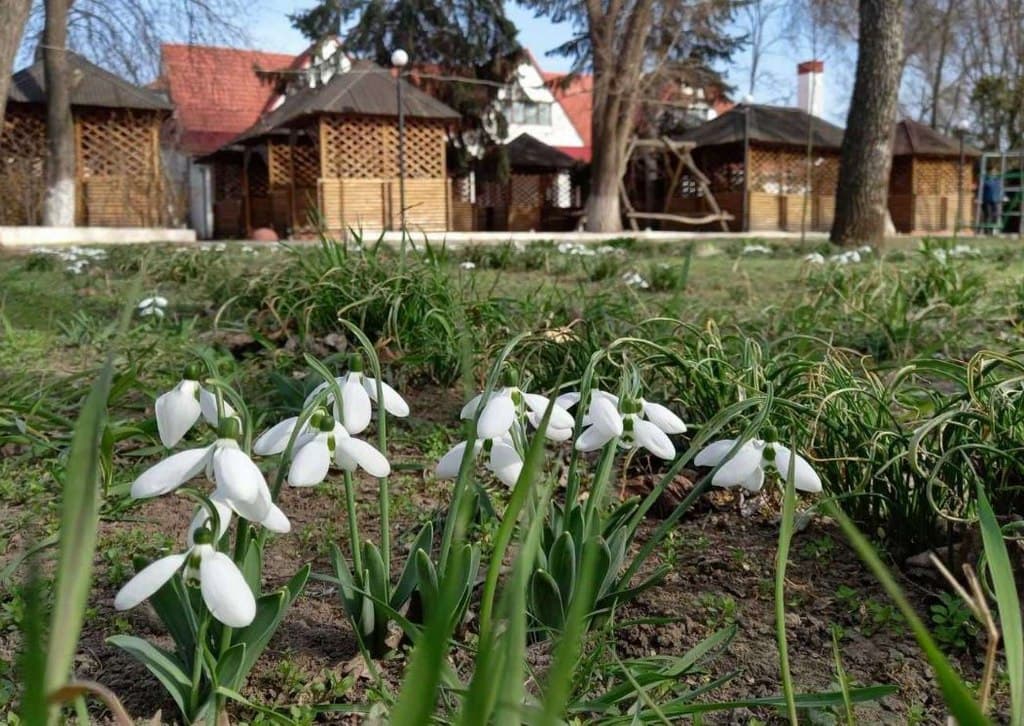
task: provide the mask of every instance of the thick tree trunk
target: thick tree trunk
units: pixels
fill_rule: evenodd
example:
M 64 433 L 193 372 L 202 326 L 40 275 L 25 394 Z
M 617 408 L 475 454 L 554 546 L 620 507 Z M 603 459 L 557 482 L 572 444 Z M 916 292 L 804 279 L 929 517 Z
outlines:
M 19 46 L 31 4 L 31 0 L 1 0 L 0 5 L 0 130 L 3 130 L 3 123 L 15 55 Z
M 586 230 L 592 232 L 617 232 L 622 230 L 619 191 L 619 184 L 622 174 L 621 165 L 616 161 L 617 154 L 612 143 L 602 146 L 594 146 L 591 173 L 591 186 L 585 209 L 586 219 Z
M 879 244 L 884 237 L 888 216 L 887 199 L 892 157 L 891 151 L 901 72 L 903 18 L 903 0 L 859 0 L 859 45 L 855 83 L 842 146 L 834 222 L 831 232 L 831 242 L 843 245 Z
M 75 141 L 70 99 L 70 78 L 66 48 L 69 0 L 45 0 L 44 50 L 43 59 L 47 101 L 47 151 L 45 178 L 47 187 L 43 207 L 43 224 L 47 226 L 75 226 Z

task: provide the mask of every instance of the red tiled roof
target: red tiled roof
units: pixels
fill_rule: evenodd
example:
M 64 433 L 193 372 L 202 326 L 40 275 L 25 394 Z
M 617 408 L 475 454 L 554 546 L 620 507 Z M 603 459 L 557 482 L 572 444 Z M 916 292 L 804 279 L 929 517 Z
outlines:
M 592 140 L 593 80 L 593 75 L 576 75 L 566 83 L 562 83 L 567 74 L 550 72 L 542 72 L 544 80 L 551 88 L 553 95 L 561 105 L 583 141 L 583 148 L 560 148 L 563 152 L 583 161 L 589 162 L 591 157 Z
M 255 70 L 273 70 L 292 66 L 298 58 L 294 55 L 220 47 L 162 44 L 162 84 L 175 108 L 175 119 L 182 148 L 186 152 L 199 155 L 212 152 L 253 125 L 274 97 L 274 87 L 258 77 Z

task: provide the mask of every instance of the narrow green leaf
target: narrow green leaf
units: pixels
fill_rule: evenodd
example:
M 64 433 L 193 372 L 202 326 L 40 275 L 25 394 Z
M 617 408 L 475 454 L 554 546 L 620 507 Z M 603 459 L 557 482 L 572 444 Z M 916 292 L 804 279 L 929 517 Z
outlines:
M 116 635 L 108 638 L 107 642 L 124 650 L 141 662 L 162 684 L 174 700 L 184 716 L 189 716 L 187 706 L 191 690 L 191 681 L 185 672 L 185 668 L 173 654 L 159 648 L 140 638 L 126 635 Z
M 1009 556 L 1000 526 L 980 481 L 977 485 L 979 519 L 985 553 L 985 559 L 991 578 L 996 599 L 1000 626 L 1006 658 L 1011 700 L 1011 726 L 1021 726 L 1024 722 L 1024 628 L 1022 624 L 1021 605 Z
M 107 416 L 106 406 L 113 373 L 112 363 L 109 358 L 85 402 L 73 433 L 62 495 L 59 554 L 55 587 L 56 594 L 49 635 L 45 676 L 46 693 L 52 692 L 65 683 L 71 672 L 88 598 L 98 529 L 100 496 L 101 444 Z

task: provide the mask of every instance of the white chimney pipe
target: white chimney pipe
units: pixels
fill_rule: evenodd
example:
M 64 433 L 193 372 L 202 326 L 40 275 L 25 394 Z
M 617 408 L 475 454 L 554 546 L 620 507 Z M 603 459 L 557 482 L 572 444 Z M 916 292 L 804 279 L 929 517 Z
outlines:
M 798 107 L 811 115 L 819 117 L 823 116 L 824 102 L 824 63 L 820 60 L 812 60 L 798 64 L 797 68 L 798 74 Z

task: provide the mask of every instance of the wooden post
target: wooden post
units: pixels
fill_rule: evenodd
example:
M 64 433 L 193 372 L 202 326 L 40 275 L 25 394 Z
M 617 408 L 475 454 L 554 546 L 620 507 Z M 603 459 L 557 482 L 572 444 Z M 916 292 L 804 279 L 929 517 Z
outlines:
M 74 130 L 75 180 L 75 210 L 76 224 L 82 226 L 89 226 L 88 211 L 86 201 L 85 176 L 84 169 L 82 119 L 74 114 L 73 121 Z
M 290 211 L 292 235 L 298 225 L 297 218 L 295 171 L 295 149 L 296 131 L 292 128 L 289 132 L 289 189 Z
M 159 133 L 160 123 L 159 116 L 154 114 L 151 125 L 152 161 L 149 205 L 147 216 L 151 223 L 161 224 L 162 215 L 162 182 Z
M 251 151 L 250 147 L 246 146 L 243 152 L 242 179 L 243 207 L 243 226 L 244 232 L 247 238 L 251 238 L 252 234 L 251 213 L 250 187 L 249 182 L 249 163 Z

